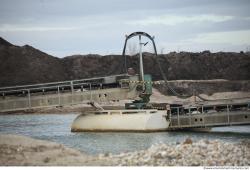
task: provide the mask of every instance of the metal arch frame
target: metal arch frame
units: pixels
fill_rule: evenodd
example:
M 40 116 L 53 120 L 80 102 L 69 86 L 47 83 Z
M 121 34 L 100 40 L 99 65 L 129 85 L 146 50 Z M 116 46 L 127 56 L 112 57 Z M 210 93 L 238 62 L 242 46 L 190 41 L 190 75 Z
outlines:
M 134 32 L 130 34 L 131 35 L 126 36 L 125 42 L 122 55 L 124 58 L 124 70 L 126 74 L 127 72 L 127 66 L 126 53 L 125 55 L 126 51 L 127 41 L 131 38 L 135 36 L 144 36 L 150 39 L 152 43 L 154 48 L 155 56 L 157 56 L 157 51 L 156 46 L 154 41 L 154 37 L 150 36 L 148 33 L 142 32 Z
M 157 57 L 157 53 L 156 46 L 154 41 L 154 37 L 152 37 L 148 34 L 144 32 L 134 32 L 130 34 L 131 35 L 126 36 L 126 38 L 123 50 L 123 54 L 122 54 L 124 58 L 124 70 L 126 74 L 127 72 L 127 64 L 125 52 L 126 51 L 126 47 L 128 39 L 129 39 L 135 36 L 140 36 L 138 37 L 144 36 L 150 39 L 152 42 L 154 48 L 156 59 L 156 61 L 158 65 L 160 72 L 165 82 L 165 84 L 170 91 L 176 96 L 180 97 L 181 98 L 187 98 L 193 96 L 193 94 L 191 95 L 182 95 L 177 93 L 169 84 L 166 76 L 165 75 L 160 63 Z M 204 101 L 213 101 L 211 100 L 206 99 L 199 95 L 197 95 L 197 97 Z
M 135 36 L 139 36 L 139 39 L 142 35 L 143 36 L 147 37 L 152 41 L 155 53 L 157 65 L 158 65 L 159 69 L 163 79 L 164 79 L 166 87 L 176 96 L 183 98 L 191 97 L 193 95 L 190 95 L 184 96 L 177 93 L 169 84 L 166 76 L 165 75 L 160 63 L 157 57 L 157 52 L 154 40 L 155 39 L 148 34 L 144 32 L 135 32 L 133 33 L 129 34 L 131 35 L 126 36 L 125 45 L 124 44 L 123 54 L 122 54 L 124 58 L 124 70 L 126 74 L 127 72 L 127 64 L 125 52 L 126 51 L 126 47 L 128 39 L 129 39 Z M 206 100 L 200 96 L 200 95 L 196 96 L 203 100 Z

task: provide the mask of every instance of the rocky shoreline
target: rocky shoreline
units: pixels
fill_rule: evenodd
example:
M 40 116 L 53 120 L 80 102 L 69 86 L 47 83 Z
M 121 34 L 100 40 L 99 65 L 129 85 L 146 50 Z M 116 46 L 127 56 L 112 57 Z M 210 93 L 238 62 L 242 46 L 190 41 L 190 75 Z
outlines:
M 214 141 L 202 140 L 195 142 L 194 143 L 191 139 L 187 139 L 182 143 L 174 145 L 176 146 L 164 144 L 155 145 L 146 150 L 139 151 L 128 153 L 122 153 L 118 155 L 99 155 L 99 159 L 112 159 L 115 165 L 124 166 L 249 166 L 250 164 L 250 145 L 249 141 L 244 141 L 238 144 L 226 143 L 215 140 Z
M 53 142 L 46 141 L 42 140 L 33 139 L 28 137 L 13 135 L 0 135 L 0 166 L 56 166 L 83 165 L 87 164 L 86 161 L 91 157 L 84 153 L 78 151 Z
M 108 153 L 95 156 L 86 154 L 53 142 L 34 139 L 22 136 L 12 135 L 0 135 L 0 166 L 52 166 L 70 166 L 74 165 L 89 166 L 250 166 L 250 140 L 239 142 L 241 143 L 228 143 L 215 140 L 209 141 L 207 140 L 193 141 L 188 137 L 184 142 L 173 145 L 161 144 L 154 145 L 147 149 L 138 151 L 116 154 L 112 154 Z

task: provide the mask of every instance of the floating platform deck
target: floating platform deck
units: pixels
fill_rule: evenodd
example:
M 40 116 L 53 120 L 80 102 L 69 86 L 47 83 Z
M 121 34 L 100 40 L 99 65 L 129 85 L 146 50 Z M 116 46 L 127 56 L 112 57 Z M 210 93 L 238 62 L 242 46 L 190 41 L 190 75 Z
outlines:
M 235 104 L 235 103 L 228 104 L 214 105 L 210 105 L 185 108 L 183 107 L 175 107 L 171 108 L 172 113 L 170 117 L 171 120 L 170 127 L 171 130 L 183 129 L 196 128 L 205 128 L 216 127 L 227 126 L 246 125 L 250 125 L 250 107 L 249 109 L 250 103 L 248 102 L 244 103 L 239 103 Z

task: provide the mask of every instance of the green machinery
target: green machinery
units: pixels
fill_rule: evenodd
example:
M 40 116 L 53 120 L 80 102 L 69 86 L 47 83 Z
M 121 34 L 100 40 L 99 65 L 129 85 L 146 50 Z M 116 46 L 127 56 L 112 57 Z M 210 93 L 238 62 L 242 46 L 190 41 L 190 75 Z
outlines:
M 140 91 L 140 93 L 139 97 L 141 98 L 140 100 L 136 100 L 131 103 L 126 103 L 125 105 L 125 109 L 143 109 L 148 108 L 148 104 L 150 100 L 150 96 L 152 95 L 152 80 L 151 75 L 144 75 L 144 82 L 142 82 L 138 83 L 137 88 L 138 91 Z
M 152 95 L 152 79 L 151 75 L 145 74 L 144 75 L 143 65 L 142 50 L 142 46 L 144 46 L 149 42 L 143 43 L 141 41 L 141 37 L 144 36 L 150 39 L 152 42 L 154 49 L 155 54 L 157 57 L 156 45 L 155 47 L 154 37 L 152 37 L 148 34 L 144 32 L 135 32 L 125 37 L 126 38 L 125 43 L 123 51 L 123 55 L 125 60 L 124 63 L 125 63 L 124 66 L 125 70 L 127 70 L 127 64 L 125 52 L 128 39 L 129 39 L 135 36 L 139 36 L 139 46 L 140 68 L 140 73 L 139 80 L 140 80 L 137 86 L 137 91 L 141 92 L 140 93 L 139 97 L 141 98 L 140 100 L 136 100 L 131 103 L 126 103 L 125 106 L 126 109 L 144 109 L 149 107 L 150 96 Z

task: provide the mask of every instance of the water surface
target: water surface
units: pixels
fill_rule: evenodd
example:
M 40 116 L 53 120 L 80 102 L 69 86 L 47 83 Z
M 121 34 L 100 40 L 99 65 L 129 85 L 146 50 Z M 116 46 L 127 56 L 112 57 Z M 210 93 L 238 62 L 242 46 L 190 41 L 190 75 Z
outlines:
M 39 139 L 43 139 L 57 142 L 65 145 L 91 154 L 106 153 L 108 152 L 115 153 L 145 149 L 156 143 L 166 143 L 173 144 L 184 141 L 188 136 L 194 140 L 207 139 L 216 139 L 229 142 L 238 142 L 244 139 L 250 139 L 250 126 L 227 127 L 213 128 L 211 132 L 169 132 L 147 133 L 106 133 L 97 133 L 91 132 L 71 133 L 70 128 L 71 124 L 77 115 L 75 114 L 50 114 L 34 115 L 29 114 L 25 115 L 0 115 L 0 133 L 9 134 L 17 134 L 24 135 Z

